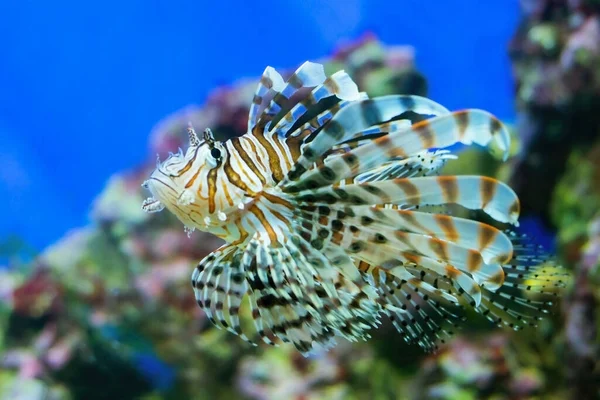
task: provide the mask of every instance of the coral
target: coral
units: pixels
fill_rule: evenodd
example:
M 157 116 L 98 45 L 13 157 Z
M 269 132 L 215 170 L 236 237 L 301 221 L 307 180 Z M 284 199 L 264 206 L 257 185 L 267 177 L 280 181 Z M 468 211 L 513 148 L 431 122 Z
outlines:
M 564 322 L 563 333 L 554 335 L 554 343 L 563 339 L 565 348 L 564 366 L 570 398 L 599 398 L 600 389 L 597 383 L 600 379 L 598 328 L 600 324 L 598 304 L 600 283 L 597 277 L 598 211 L 600 207 L 600 115 L 597 110 L 600 105 L 600 4 L 593 0 L 567 1 L 539 1 L 524 1 L 525 17 L 510 48 L 513 61 L 521 123 L 518 127 L 525 145 L 521 160 L 515 167 L 512 182 L 523 202 L 525 211 L 543 215 L 547 225 L 553 225 L 557 229 L 558 247 L 566 266 L 573 271 L 574 279 L 570 292 L 563 305 Z
M 416 379 L 424 388 L 416 398 L 431 399 L 448 399 L 511 398 L 535 398 L 542 393 L 548 393 L 542 398 L 553 399 L 565 399 L 565 389 L 556 388 L 546 369 L 550 367 L 556 368 L 556 362 L 547 360 L 531 346 L 525 346 L 509 339 L 506 335 L 494 334 L 486 337 L 459 337 L 442 351 L 425 361 Z
M 552 203 L 552 215 L 559 230 L 559 239 L 565 259 L 575 271 L 575 280 L 572 291 L 566 302 L 566 325 L 565 330 L 566 342 L 570 350 L 568 360 L 571 367 L 569 377 L 574 389 L 574 395 L 582 397 L 599 394 L 597 383 L 600 378 L 600 367 L 597 362 L 600 351 L 600 339 L 598 335 L 600 324 L 600 281 L 598 273 L 600 258 L 600 139 L 596 144 L 586 151 L 576 150 L 571 153 L 566 171 L 557 184 Z
M 600 40 L 600 9 L 594 0 L 576 1 L 523 0 L 524 18 L 509 47 L 515 78 L 519 115 L 517 128 L 524 146 L 520 162 L 515 166 L 511 182 L 522 201 L 524 211 L 541 215 L 549 226 L 551 220 L 548 205 L 555 184 L 565 170 L 571 151 L 578 148 L 583 150 L 592 143 L 599 133 L 600 115 L 597 111 L 600 104 Z

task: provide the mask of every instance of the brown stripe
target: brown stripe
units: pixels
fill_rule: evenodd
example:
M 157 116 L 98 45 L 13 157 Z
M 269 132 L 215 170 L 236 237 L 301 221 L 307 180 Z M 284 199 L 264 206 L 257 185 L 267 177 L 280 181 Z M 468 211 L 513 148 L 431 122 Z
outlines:
M 290 84 L 293 88 L 298 89 L 302 87 L 303 86 L 303 82 L 302 81 L 296 73 L 294 73 L 288 80 L 288 84 Z
M 417 187 L 412 183 L 411 183 L 409 179 L 395 179 L 394 181 L 404 192 L 407 198 L 411 204 L 416 205 L 420 204 L 420 193 Z
M 266 171 L 266 167 L 262 161 L 262 157 L 260 157 L 256 146 L 254 143 L 254 141 L 250 139 L 247 139 L 247 143 L 250 145 L 252 154 L 258 155 L 257 156 L 257 162 L 264 172 L 265 169 Z M 264 177 L 263 177 L 263 178 L 267 179 Z
M 470 289 L 469 295 L 473 296 L 481 293 L 480 287 L 476 282 L 475 285 L 474 283 Z
M 393 232 L 396 238 L 396 239 L 408 246 L 410 249 L 414 249 L 414 247 L 411 242 L 408 236 L 408 233 L 404 231 L 400 230 L 397 230 Z
M 267 76 L 263 75 L 262 77 L 261 75 L 260 84 L 261 84 L 268 89 L 271 89 L 273 86 L 273 81 L 269 78 Z
M 369 270 L 370 264 L 367 263 L 363 261 L 359 261 L 358 268 L 360 272 L 367 273 Z
M 490 119 L 490 130 L 493 136 L 497 134 L 502 130 L 503 126 L 501 122 L 496 118 L 492 116 Z
M 456 203 L 458 198 L 459 192 L 456 176 L 441 176 L 436 178 L 439 185 L 442 191 L 442 194 L 446 203 Z
M 256 204 L 252 204 L 249 208 L 248 211 L 254 214 L 265 229 L 270 239 L 271 243 L 277 243 L 277 238 L 275 232 L 273 228 L 266 218 L 263 212 L 259 208 Z
M 294 121 L 292 112 L 291 111 L 286 114 L 285 115 L 283 118 L 286 122 L 291 123 Z
M 313 93 L 309 93 L 305 99 L 300 102 L 305 108 L 308 108 L 316 104 L 317 102 L 315 97 Z M 290 113 L 288 114 L 291 114 L 291 110 Z
M 300 149 L 301 143 L 302 145 L 302 140 L 300 137 L 296 136 L 291 136 L 286 139 L 286 144 L 290 152 L 293 162 L 295 163 L 298 159 L 301 154 Z
M 266 183 L 265 177 L 263 176 L 261 172 L 241 144 L 239 138 L 235 137 L 230 140 L 233 146 L 241 158 L 244 162 L 252 171 L 259 179 L 264 186 Z M 250 142 L 252 146 L 254 145 Z
M 333 232 L 331 240 L 331 242 L 339 246 L 343 239 L 343 234 L 340 232 Z
M 482 208 L 485 208 L 492 200 L 494 196 L 498 182 L 497 180 L 487 177 L 481 177 L 480 190 L 482 204 Z
M 434 235 L 431 231 L 421 224 L 420 224 L 415 216 L 413 211 L 401 210 L 396 210 L 396 211 L 400 217 L 404 219 L 404 221 L 405 221 L 414 226 L 422 232 L 428 234 L 432 236 L 434 236 Z
M 483 261 L 482 257 L 481 257 L 480 253 L 474 250 L 468 250 L 467 267 L 468 271 L 470 272 L 474 272 L 479 270 Z
M 209 211 L 211 214 L 215 212 L 215 198 L 217 190 L 216 179 L 217 179 L 218 171 L 219 166 L 211 169 L 210 170 L 207 176 L 208 193 Z
M 269 211 L 273 216 L 281 221 L 286 224 L 289 225 L 290 223 L 289 219 L 285 218 L 282 214 L 275 210 L 271 209 L 269 209 Z
M 415 132 L 417 132 L 423 144 L 423 149 L 428 149 L 434 147 L 434 141 L 435 133 L 432 128 L 428 120 L 421 121 L 413 127 Z
M 461 274 L 459 270 L 454 267 L 450 265 L 446 265 L 445 268 L 446 275 L 451 279 L 454 280 Z
M 248 236 L 249 236 L 247 231 L 242 227 L 239 221 L 240 220 L 237 220 L 234 222 L 240 233 L 240 238 L 234 242 L 230 243 L 230 246 L 236 246 L 240 244 L 244 243 Z
M 518 199 L 516 199 L 511 205 L 509 208 L 509 214 L 511 215 L 515 214 L 514 215 L 518 216 L 520 213 L 520 204 Z
M 251 196 L 254 196 L 255 194 L 242 180 L 239 174 L 232 168 L 231 163 L 231 155 L 229 151 L 228 146 L 224 146 L 226 153 L 226 160 L 224 164 L 224 171 L 227 177 L 229 182 L 236 186 Z M 224 185 L 224 189 L 226 189 L 226 185 Z
M 286 144 L 289 150 L 292 157 L 292 161 L 295 163 L 298 159 L 300 157 L 301 153 L 300 149 L 305 140 L 311 133 L 311 129 L 304 129 L 299 135 L 295 136 L 291 136 L 286 139 Z
M 185 187 L 186 189 L 192 186 L 194 183 L 200 172 L 202 168 L 198 168 L 197 170 L 192 177 L 186 184 Z
M 511 248 L 511 251 L 508 253 L 503 253 L 496 257 L 497 261 L 498 262 L 504 264 L 508 263 L 512 260 L 513 256 L 513 252 Z
M 241 178 L 242 182 L 254 182 L 255 178 L 251 176 L 251 172 L 252 172 L 243 161 L 238 158 L 236 158 L 235 157 L 237 157 L 237 151 L 236 153 L 234 148 L 232 151 L 232 155 L 233 157 L 234 155 L 235 162 L 239 167 L 241 175 L 242 174 Z
M 401 255 L 409 262 L 411 262 L 418 265 L 421 261 L 421 256 L 413 253 L 405 252 L 401 252 Z
M 454 225 L 453 218 L 445 215 L 436 214 L 434 217 L 438 225 L 444 232 L 445 237 L 450 241 L 454 242 L 458 242 L 460 236 Z
M 319 117 L 317 116 L 309 121 L 308 123 L 312 128 L 317 129 L 321 127 L 322 125 L 319 121 Z M 330 108 L 329 111 L 332 113 L 336 113 L 339 108 L 339 106 L 337 105 L 335 106 Z M 333 111 L 336 110 L 335 112 Z
M 388 133 L 385 135 L 378 138 L 373 141 L 389 158 L 400 157 L 406 157 L 407 155 L 403 148 L 399 146 L 395 146 Z
M 180 176 L 182 175 L 190 169 L 193 163 L 193 160 L 190 160 L 182 169 L 177 172 L 176 176 Z
M 336 93 L 339 91 L 339 87 L 335 81 L 330 77 L 329 77 L 324 81 L 323 85 L 332 93 Z
M 252 102 L 253 104 L 261 106 L 263 98 L 262 97 L 255 94 L 253 97 Z
M 490 277 L 488 280 L 489 281 L 496 284 L 496 285 L 500 286 L 504 283 L 505 279 L 505 274 L 503 269 L 499 269 L 498 273 Z
M 196 147 L 193 157 L 184 167 L 184 168 L 177 172 L 176 176 L 178 176 L 178 177 L 182 175 L 186 172 L 192 167 L 193 163 L 197 157 L 198 151 L 200 147 Z
M 259 125 L 252 130 L 253 135 L 259 142 L 263 147 L 267 153 L 270 169 L 274 181 L 278 182 L 282 180 L 284 176 L 283 172 L 279 163 L 279 158 L 277 153 L 271 144 L 264 135 L 263 127 Z
M 458 111 L 453 114 L 458 128 L 458 132 L 459 136 L 460 139 L 464 138 L 467 129 L 469 124 L 469 113 L 466 109 L 462 111 Z
M 440 259 L 444 261 L 448 261 L 449 260 L 448 255 L 447 243 L 439 239 L 435 239 L 431 238 L 433 239 L 429 239 L 429 246 L 439 258 Z
M 394 157 L 394 154 L 389 152 L 393 150 L 393 146 L 390 137 L 389 139 L 389 135 L 386 135 L 374 140 L 375 145 L 382 149 L 387 156 L 391 158 Z
M 479 230 L 478 234 L 479 244 L 479 250 L 483 250 L 489 246 L 494 240 L 499 232 L 499 231 L 486 224 L 479 224 Z
M 287 153 L 286 153 L 282 143 L 281 142 L 277 137 L 272 137 L 275 142 L 281 154 L 281 158 L 283 158 L 283 160 L 286 166 L 286 170 L 292 169 L 291 168 L 292 164 L 288 158 Z
M 234 205 L 233 201 L 229 192 L 228 184 L 225 181 L 221 186 L 222 190 L 223 188 L 223 193 L 226 199 L 229 206 L 233 206 Z
M 415 277 L 408 280 L 408 282 L 409 284 L 419 288 L 421 287 L 422 283 L 420 279 Z
M 305 220 L 303 221 L 302 222 L 302 227 L 307 231 L 312 231 L 313 227 L 313 224 L 310 222 Z M 309 237 L 311 236 L 309 235 L 308 235 Z
M 280 197 L 270 194 L 271 193 L 262 192 L 261 195 L 274 204 L 279 204 L 293 211 L 294 207 L 291 202 L 289 202 Z

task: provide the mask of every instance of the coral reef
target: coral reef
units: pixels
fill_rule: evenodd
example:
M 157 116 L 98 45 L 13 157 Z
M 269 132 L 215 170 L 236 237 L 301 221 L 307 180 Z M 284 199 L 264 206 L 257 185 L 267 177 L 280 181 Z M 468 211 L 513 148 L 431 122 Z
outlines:
M 551 205 L 553 220 L 558 227 L 558 237 L 565 261 L 573 268 L 575 277 L 573 289 L 565 304 L 566 325 L 565 329 L 566 343 L 569 349 L 568 362 L 570 366 L 569 377 L 574 396 L 586 398 L 596 395 L 600 392 L 600 367 L 597 361 L 600 354 L 600 340 L 598 336 L 598 327 L 600 327 L 600 309 L 598 305 L 600 298 L 600 185 L 600 139 L 587 151 L 577 150 L 572 151 L 567 162 L 566 170 L 556 185 Z
M 567 267 L 573 270 L 574 278 L 572 289 L 563 306 L 565 318 L 564 335 L 565 355 L 563 360 L 567 385 L 570 389 L 569 398 L 598 398 L 600 394 L 600 368 L 597 361 L 600 354 L 598 331 L 600 325 L 598 306 L 598 222 L 600 206 L 600 115 L 597 110 L 600 105 L 600 3 L 593 0 L 561 1 L 523 0 L 524 19 L 509 49 L 513 61 L 520 120 L 517 128 L 524 143 L 524 150 L 514 169 L 512 182 L 523 203 L 524 211 L 542 215 L 547 226 L 555 226 L 559 251 Z M 554 342 L 561 339 L 554 335 Z
M 524 148 L 511 183 L 522 200 L 524 212 L 542 215 L 548 225 L 551 221 L 548 204 L 556 182 L 565 170 L 567 161 L 572 150 L 589 146 L 599 134 L 600 115 L 597 111 L 600 103 L 600 8 L 597 1 L 591 0 L 563 1 L 537 0 L 522 0 L 524 17 L 509 47 L 509 53 L 513 62 L 513 72 L 516 82 L 516 98 L 519 111 L 518 129 Z

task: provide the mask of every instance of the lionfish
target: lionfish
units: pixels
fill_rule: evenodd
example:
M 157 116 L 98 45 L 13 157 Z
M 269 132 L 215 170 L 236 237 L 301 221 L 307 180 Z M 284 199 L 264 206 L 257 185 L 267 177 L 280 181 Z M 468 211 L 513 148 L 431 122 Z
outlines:
M 370 99 L 342 69 L 327 78 L 322 65 L 306 61 L 286 81 L 272 66 L 265 69 L 250 107 L 247 133 L 220 143 L 207 128 L 200 137 L 189 125 L 189 148 L 162 161 L 143 185 L 153 194 L 141 206 L 149 213 L 166 208 L 181 220 L 189 233 L 197 229 L 222 237 L 227 243 L 198 262 L 191 279 L 197 302 L 214 325 L 228 330 L 254 345 L 261 340 L 272 345 L 290 341 L 305 356 L 318 348 L 331 348 L 339 337 L 352 341 L 366 340 L 385 314 L 406 340 L 433 352 L 465 318 L 464 309 L 472 308 L 498 325 L 517 329 L 534 324 L 549 310 L 561 277 L 545 270 L 550 258 L 527 238 L 472 219 L 452 215 L 451 209 L 480 210 L 501 224 L 518 225 L 519 201 L 513 189 L 498 180 L 481 176 L 440 176 L 437 172 L 448 159 L 457 158 L 446 149 L 455 144 L 497 146 L 507 159 L 511 137 L 503 124 L 490 113 L 475 108 L 453 112 L 429 99 L 412 95 L 390 95 Z M 253 328 L 242 327 L 240 308 L 249 307 Z M 424 116 L 414 123 L 409 116 Z

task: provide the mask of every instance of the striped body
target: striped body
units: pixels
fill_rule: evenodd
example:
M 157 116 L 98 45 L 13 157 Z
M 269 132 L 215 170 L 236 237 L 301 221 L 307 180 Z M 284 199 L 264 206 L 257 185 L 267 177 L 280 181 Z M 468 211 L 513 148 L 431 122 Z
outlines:
M 508 186 L 492 178 L 476 176 L 431 176 L 453 155 L 442 149 L 457 143 L 497 146 L 506 155 L 510 144 L 508 132 L 498 119 L 483 110 L 449 111 L 437 103 L 418 96 L 390 96 L 368 99 L 342 70 L 326 78 L 321 65 L 306 62 L 286 81 L 270 66 L 264 72 L 250 108 L 247 134 L 222 143 L 215 141 L 209 129 L 201 139 L 190 126 L 190 146 L 185 154 L 173 155 L 160 164 L 145 184 L 153 194 L 142 206 L 148 213 L 168 208 L 191 230 L 200 229 L 221 237 L 228 243 L 202 260 L 191 277 L 197 301 L 214 323 L 252 342 L 241 327 L 239 313 L 247 298 L 257 336 L 267 343 L 291 342 L 303 353 L 333 344 L 336 336 L 352 340 L 368 338 L 370 329 L 378 324 L 381 315 L 387 315 L 408 342 L 416 342 L 429 351 L 452 332 L 464 307 L 472 307 L 497 323 L 517 327 L 534 323 L 550 304 L 548 287 L 562 287 L 562 273 L 543 272 L 548 258 L 525 239 L 503 232 L 488 224 L 434 212 L 432 207 L 480 210 L 500 223 L 518 224 L 519 200 Z M 434 117 L 412 124 L 401 116 L 408 111 Z M 539 292 L 532 299 L 526 291 Z

